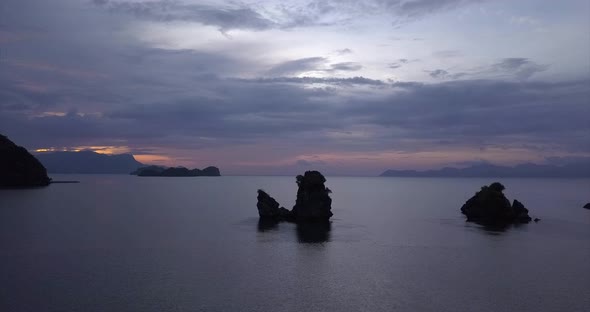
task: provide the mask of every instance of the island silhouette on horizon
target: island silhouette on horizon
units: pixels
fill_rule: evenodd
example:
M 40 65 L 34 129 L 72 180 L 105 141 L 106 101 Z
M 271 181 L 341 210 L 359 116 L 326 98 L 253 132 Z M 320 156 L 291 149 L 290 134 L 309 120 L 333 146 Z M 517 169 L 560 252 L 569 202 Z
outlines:
M 440 169 L 420 171 L 416 170 L 387 170 L 380 175 L 382 177 L 482 177 L 505 178 L 516 177 L 523 178 L 586 178 L 590 177 L 590 160 L 585 160 L 561 165 L 525 163 L 517 165 L 513 167 L 496 165 L 488 163 L 475 164 L 464 168 L 459 168 L 445 167 Z
M 148 166 L 146 167 L 139 168 L 129 174 L 136 175 L 142 177 L 186 177 L 209 176 L 221 176 L 219 168 L 212 166 L 207 167 L 203 169 L 193 168 L 195 169 L 189 169 L 181 166 L 177 167 Z

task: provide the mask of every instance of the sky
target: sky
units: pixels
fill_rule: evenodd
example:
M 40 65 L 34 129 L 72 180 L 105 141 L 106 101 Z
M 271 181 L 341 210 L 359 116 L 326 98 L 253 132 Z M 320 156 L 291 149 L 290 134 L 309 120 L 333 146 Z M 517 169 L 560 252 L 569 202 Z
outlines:
M 590 0 L 363 0 L 285 1 L 265 0 L 207 1 L 185 0 L 1 0 L 0 5 L 0 132 L 31 151 L 94 150 L 103 153 L 133 153 L 141 163 L 193 167 L 218 166 L 224 174 L 293 174 L 314 168 L 331 175 L 376 175 L 388 169 L 428 169 L 486 162 L 503 165 L 590 159 Z

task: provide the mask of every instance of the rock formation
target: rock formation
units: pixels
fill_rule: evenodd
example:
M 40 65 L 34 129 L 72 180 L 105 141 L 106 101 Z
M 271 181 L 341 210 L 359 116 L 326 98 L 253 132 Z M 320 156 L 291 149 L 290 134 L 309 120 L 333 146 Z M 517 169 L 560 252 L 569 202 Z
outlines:
M 287 209 L 283 207 L 280 207 L 279 203 L 273 198 L 264 191 L 259 188 L 257 199 L 258 201 L 257 206 L 259 213 L 260 218 L 271 219 L 278 221 L 291 221 L 293 216 L 291 212 Z
M 0 188 L 14 188 L 29 187 L 48 186 L 51 180 L 47 175 L 46 168 L 32 155 L 24 148 L 16 145 L 5 136 L 0 135 Z
M 583 208 L 590 209 L 590 203 L 587 203 L 587 204 L 583 206 Z
M 485 224 L 490 224 L 505 225 L 515 223 L 527 223 L 531 221 L 528 211 L 521 202 L 514 200 L 512 205 L 502 192 L 505 188 L 502 184 L 495 182 L 488 186 L 484 186 L 471 198 L 461 207 L 461 212 L 467 216 L 467 220 Z
M 276 220 L 277 221 L 288 221 L 300 223 L 313 221 L 317 222 L 326 221 L 333 215 L 331 211 L 331 199 L 329 195 L 331 191 L 323 185 L 326 181 L 325 177 L 318 171 L 308 171 L 303 176 L 299 174 L 296 178 L 298 189 L 296 203 L 291 211 L 285 208 L 280 206 L 278 202 L 263 190 L 258 190 L 257 203 L 260 218 Z
M 326 221 L 333 215 L 331 211 L 331 199 L 329 195 L 331 191 L 325 187 L 326 178 L 318 171 L 307 171 L 303 176 L 299 175 L 296 178 L 298 189 L 296 203 L 292 210 L 293 216 L 297 221 Z

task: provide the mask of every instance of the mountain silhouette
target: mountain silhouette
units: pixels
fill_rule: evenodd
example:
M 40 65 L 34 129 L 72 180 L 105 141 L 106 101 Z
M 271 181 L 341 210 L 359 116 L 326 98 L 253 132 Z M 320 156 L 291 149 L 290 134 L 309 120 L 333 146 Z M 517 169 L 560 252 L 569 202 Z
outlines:
M 436 170 L 419 171 L 413 170 L 387 170 L 379 176 L 386 177 L 520 177 L 543 178 L 579 178 L 590 177 L 590 160 L 584 162 L 580 162 L 561 165 L 542 165 L 530 163 L 521 164 L 513 167 L 493 165 L 494 164 L 480 164 L 474 165 L 464 168 L 453 168 L 447 167 Z
M 50 173 L 81 174 L 126 174 L 146 165 L 137 161 L 132 154 L 105 155 L 90 151 L 81 151 L 79 152 L 61 152 L 41 153 L 36 156 Z

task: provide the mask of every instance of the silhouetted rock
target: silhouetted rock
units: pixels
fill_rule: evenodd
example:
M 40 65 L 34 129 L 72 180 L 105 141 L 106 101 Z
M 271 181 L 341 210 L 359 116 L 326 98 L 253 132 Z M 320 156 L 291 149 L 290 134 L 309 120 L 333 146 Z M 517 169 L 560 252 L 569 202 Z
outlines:
M 155 166 L 150 166 L 148 167 L 141 168 L 131 173 L 143 177 L 155 177 L 153 176 L 162 177 L 186 177 L 209 176 L 220 176 L 220 172 L 218 168 L 210 166 L 202 170 L 198 169 L 194 169 L 190 170 L 184 167 L 173 167 L 167 168 Z
M 292 213 L 287 209 L 283 207 L 280 207 L 279 203 L 267 193 L 259 188 L 257 199 L 257 206 L 259 213 L 260 218 L 273 219 L 279 221 L 290 221 L 292 218 Z
M 590 209 L 590 203 L 587 203 L 587 204 L 583 206 L 583 208 Z
M 220 171 L 217 167 L 211 166 L 210 166 L 201 170 L 201 175 L 204 176 L 221 176 Z
M 47 171 L 43 165 L 31 154 L 23 147 L 17 145 L 4 136 L 0 134 L 0 188 L 14 188 L 29 187 L 48 186 L 51 180 L 47 175 Z
M 515 199 L 512 204 L 512 208 L 514 216 L 516 220 L 516 222 L 521 223 L 527 223 L 531 221 L 532 220 L 530 216 L 528 214 L 528 210 L 522 203 Z
M 307 171 L 303 176 L 299 175 L 295 178 L 298 185 L 298 189 L 296 203 L 292 210 L 293 215 L 297 222 L 304 221 L 320 221 L 327 220 L 333 215 L 331 211 L 331 203 L 332 201 L 329 195 L 331 191 L 325 187 L 326 178 L 318 171 Z
M 484 186 L 471 198 L 461 207 L 461 212 L 467 216 L 467 220 L 485 224 L 496 224 L 527 223 L 531 221 L 528 211 L 521 202 L 514 200 L 512 206 L 503 193 L 504 187 L 501 183 L 496 182 L 488 186 Z
M 190 170 L 184 167 L 170 167 L 172 168 L 168 168 L 161 172 L 160 176 L 167 177 L 188 177 L 193 176 Z
M 152 165 L 144 167 L 137 168 L 139 169 L 130 172 L 130 175 L 139 175 L 143 172 L 150 175 L 157 175 L 159 174 L 167 168 L 167 167 Z
M 257 206 L 260 218 L 267 218 L 282 221 L 290 221 L 299 223 L 306 222 L 327 222 L 332 215 L 331 208 L 331 199 L 329 195 L 332 192 L 323 184 L 327 181 L 319 171 L 308 171 L 303 175 L 297 175 L 296 180 L 298 188 L 296 204 L 291 211 L 279 205 L 277 201 L 264 191 L 259 189 L 257 199 Z

